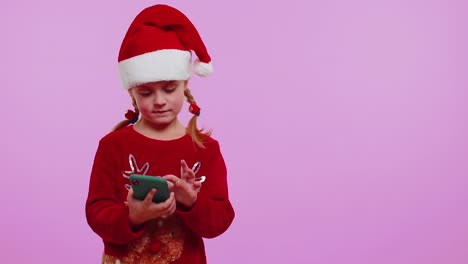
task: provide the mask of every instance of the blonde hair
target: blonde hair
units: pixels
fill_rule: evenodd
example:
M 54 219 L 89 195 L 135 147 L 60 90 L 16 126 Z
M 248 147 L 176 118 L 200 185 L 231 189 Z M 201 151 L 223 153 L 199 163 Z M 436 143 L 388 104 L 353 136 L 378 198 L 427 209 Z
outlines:
M 187 127 L 187 131 L 197 145 L 202 148 L 205 148 L 203 144 L 204 142 L 205 144 L 206 139 L 211 136 L 212 132 L 212 130 L 208 130 L 207 132 L 203 132 L 203 129 L 198 129 L 197 124 L 198 115 L 194 114 L 192 118 L 190 120 Z M 196 104 L 196 102 L 191 92 L 187 87 L 184 92 L 186 99 L 189 104 Z
M 190 120 L 187 127 L 187 132 L 198 146 L 202 148 L 205 148 L 204 144 L 208 138 L 212 135 L 212 130 L 208 130 L 207 132 L 203 132 L 203 129 L 198 129 L 197 122 L 198 117 L 195 113 Z M 119 130 L 129 125 L 132 121 L 127 119 L 120 122 L 112 128 L 111 132 Z M 184 95 L 186 99 L 189 104 L 197 104 L 193 96 L 188 88 L 185 88 Z M 135 110 L 136 120 L 139 116 L 139 111 L 134 98 L 132 96 L 132 104 Z
M 127 126 L 131 123 L 131 120 L 126 119 L 120 122 L 112 128 L 111 132 L 113 132 L 121 129 Z M 139 115 L 139 111 L 136 104 L 135 100 L 132 96 L 132 104 L 135 110 L 135 119 L 139 120 L 138 119 Z

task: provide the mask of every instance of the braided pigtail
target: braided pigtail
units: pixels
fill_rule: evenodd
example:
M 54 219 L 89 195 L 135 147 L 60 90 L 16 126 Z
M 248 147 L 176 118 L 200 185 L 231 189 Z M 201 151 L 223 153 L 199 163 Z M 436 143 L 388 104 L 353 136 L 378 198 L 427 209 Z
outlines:
M 197 121 L 198 117 L 200 114 L 200 110 L 196 104 L 196 102 L 193 96 L 188 88 L 186 88 L 184 92 L 184 94 L 188 103 L 190 104 L 190 109 L 189 107 L 190 112 L 194 114 L 194 115 L 190 120 L 187 127 L 187 131 L 197 145 L 202 148 L 205 148 L 203 144 L 206 138 L 212 135 L 212 131 L 210 130 L 206 132 L 203 132 L 203 129 L 199 130 L 197 127 Z
M 132 103 L 135 110 L 136 111 L 127 110 L 127 112 L 125 114 L 126 119 L 120 122 L 115 126 L 112 128 L 111 132 L 118 130 L 127 126 L 130 124 L 133 124 L 137 122 L 139 118 L 139 111 L 136 104 L 135 100 L 132 97 Z

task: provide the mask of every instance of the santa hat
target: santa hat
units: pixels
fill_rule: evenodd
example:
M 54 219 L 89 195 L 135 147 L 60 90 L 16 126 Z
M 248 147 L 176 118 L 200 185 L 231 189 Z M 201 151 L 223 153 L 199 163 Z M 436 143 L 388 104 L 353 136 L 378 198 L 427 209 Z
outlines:
M 192 69 L 191 64 L 191 49 L 195 52 L 198 58 L 194 64 L 194 70 L 197 75 L 206 76 L 213 72 L 213 68 L 210 57 L 202 40 L 198 32 L 194 26 L 186 16 L 176 9 L 166 5 L 156 5 L 144 9 L 134 20 L 130 26 L 122 43 L 118 60 L 118 66 L 124 89 L 128 89 L 143 83 L 170 80 L 187 80 L 190 78 Z

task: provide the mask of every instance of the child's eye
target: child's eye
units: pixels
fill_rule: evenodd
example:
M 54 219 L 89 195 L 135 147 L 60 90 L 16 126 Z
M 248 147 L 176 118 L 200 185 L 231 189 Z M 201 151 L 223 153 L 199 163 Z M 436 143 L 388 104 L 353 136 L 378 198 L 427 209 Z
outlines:
M 175 91 L 177 89 L 175 88 L 168 88 L 170 89 L 165 89 L 166 94 L 167 93 L 171 93 Z
M 142 93 L 140 93 L 141 96 L 146 97 L 150 95 L 152 93 L 146 92 Z

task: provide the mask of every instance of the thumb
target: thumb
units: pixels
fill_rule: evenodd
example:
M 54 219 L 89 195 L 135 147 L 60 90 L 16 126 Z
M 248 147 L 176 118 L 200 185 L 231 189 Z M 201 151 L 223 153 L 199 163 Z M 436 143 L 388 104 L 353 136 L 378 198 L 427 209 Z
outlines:
M 145 203 L 152 203 L 152 200 L 156 193 L 157 193 L 157 189 L 154 188 L 150 190 L 146 196 L 144 200 Z
M 132 199 L 133 197 L 133 190 L 134 189 L 130 188 L 127 195 L 127 201 Z

